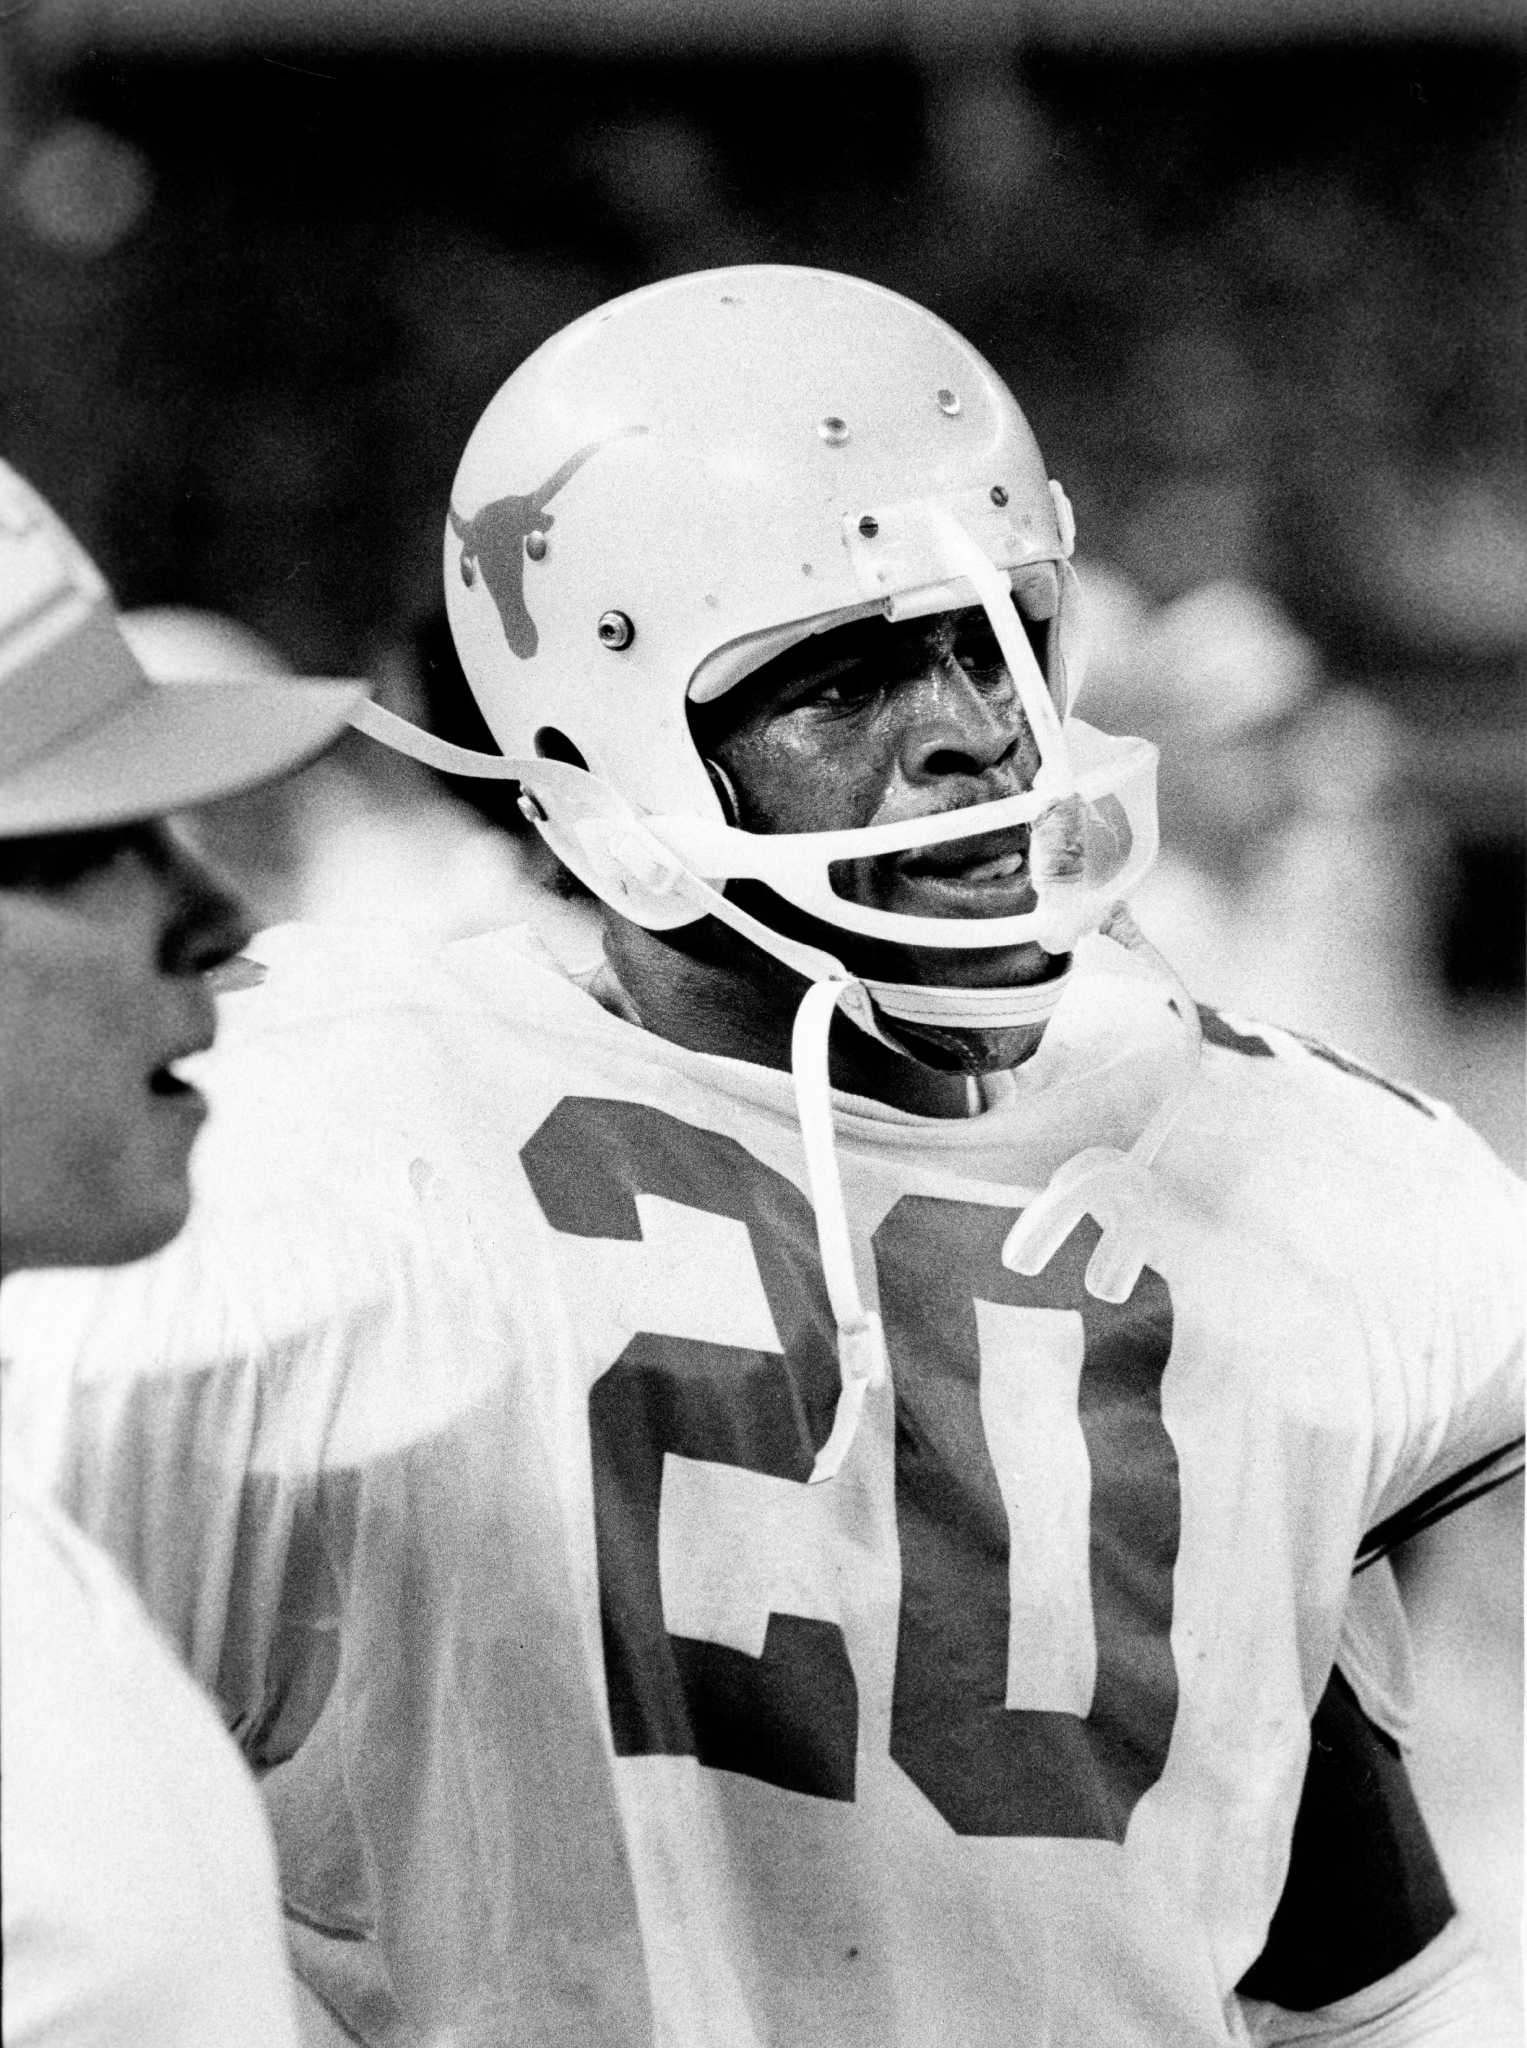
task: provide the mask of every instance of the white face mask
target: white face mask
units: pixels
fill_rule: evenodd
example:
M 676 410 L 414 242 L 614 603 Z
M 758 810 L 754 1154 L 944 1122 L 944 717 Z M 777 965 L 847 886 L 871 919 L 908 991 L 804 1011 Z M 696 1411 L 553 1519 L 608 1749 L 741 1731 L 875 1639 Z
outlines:
M 928 500 L 880 512 L 876 529 L 897 549 L 915 548 L 917 559 L 938 565 L 941 580 L 884 603 L 893 622 L 977 600 L 988 619 L 1038 749 L 1039 765 L 1031 790 L 928 817 L 866 827 L 805 833 L 761 834 L 697 814 L 614 818 L 605 805 L 591 805 L 570 825 L 580 873 L 623 867 L 634 890 L 618 907 L 641 923 L 676 924 L 703 884 L 705 908 L 799 971 L 845 977 L 840 963 L 821 953 L 811 968 L 766 925 L 742 919 L 720 895 L 730 880 L 753 879 L 829 928 L 904 947 L 957 951 L 1034 945 L 1062 957 L 1134 886 L 1156 856 L 1155 749 L 1145 740 L 1112 738 L 1061 714 L 1014 608 L 1010 582 L 946 507 Z M 1030 827 L 1029 863 L 1036 900 L 1033 910 L 995 917 L 937 917 L 885 910 L 851 901 L 833 885 L 837 864 L 872 859 L 1017 827 Z M 1064 976 L 1003 990 L 869 983 L 879 1009 L 910 1021 L 985 1028 L 1043 1020 L 1059 998 Z M 564 819 L 569 791 L 557 788 Z
M 1142 740 L 1110 738 L 1076 721 L 1067 721 L 1068 786 L 1056 793 L 1056 777 L 1044 777 L 1029 791 L 929 817 L 861 828 L 797 834 L 757 834 L 715 821 L 681 817 L 647 819 L 646 826 L 685 866 L 712 882 L 753 879 L 823 922 L 866 937 L 943 950 L 1038 944 L 1051 953 L 1065 953 L 1085 931 L 1096 928 L 1111 903 L 1133 886 L 1155 856 L 1155 749 Z M 1030 862 L 1038 903 L 1032 911 L 988 918 L 941 918 L 881 910 L 846 899 L 833 885 L 831 870 L 839 863 L 870 859 L 1001 831 L 1022 823 L 1032 828 Z

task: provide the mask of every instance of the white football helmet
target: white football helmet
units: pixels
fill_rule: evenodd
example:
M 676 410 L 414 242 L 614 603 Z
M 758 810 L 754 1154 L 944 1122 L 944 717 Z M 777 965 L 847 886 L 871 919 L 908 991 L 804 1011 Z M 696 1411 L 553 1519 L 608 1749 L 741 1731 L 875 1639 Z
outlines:
M 1112 741 L 1069 717 L 1081 670 L 1070 509 L 1015 402 L 989 364 L 943 321 L 891 291 L 831 272 L 753 265 L 675 277 L 602 306 L 548 340 L 500 388 L 466 446 L 452 493 L 444 550 L 448 613 L 465 672 L 543 833 L 564 863 L 626 916 L 658 930 L 715 913 L 726 881 L 749 875 L 829 925 L 907 945 L 994 948 L 1031 941 L 1063 954 L 1138 877 L 1155 853 L 1154 752 L 1144 741 Z M 688 704 L 714 698 L 800 638 L 876 612 L 895 620 L 980 603 L 987 609 L 1041 752 L 1033 792 L 902 825 L 784 836 L 746 833 L 728 821 L 690 732 Z M 989 832 L 1018 822 L 1035 826 L 1035 911 L 993 919 L 913 917 L 852 904 L 832 887 L 831 864 Z M 1043 626 L 1044 664 L 1037 663 L 1014 605 Z M 1065 850 L 1045 860 L 1045 820 Z

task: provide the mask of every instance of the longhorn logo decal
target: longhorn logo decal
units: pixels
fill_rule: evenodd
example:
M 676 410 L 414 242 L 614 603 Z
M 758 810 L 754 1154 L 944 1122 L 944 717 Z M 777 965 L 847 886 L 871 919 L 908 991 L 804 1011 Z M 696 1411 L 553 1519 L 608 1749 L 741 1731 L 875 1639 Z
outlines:
M 586 444 L 563 462 L 553 474 L 529 494 L 505 496 L 487 503 L 465 521 L 452 505 L 449 509 L 450 526 L 462 544 L 462 567 L 471 573 L 480 570 L 499 615 L 509 650 L 521 660 L 536 655 L 539 632 L 528 610 L 524 593 L 525 541 L 532 531 L 551 529 L 556 519 L 545 508 L 584 463 L 612 441 L 648 432 L 646 426 L 634 426 Z

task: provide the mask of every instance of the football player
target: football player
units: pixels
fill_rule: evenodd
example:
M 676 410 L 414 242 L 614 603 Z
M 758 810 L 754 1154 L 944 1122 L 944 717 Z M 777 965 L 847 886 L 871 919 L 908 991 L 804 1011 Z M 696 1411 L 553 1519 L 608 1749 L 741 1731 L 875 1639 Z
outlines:
M 50 510 L 16 473 L 0 463 L 0 1078 L 4 1149 L 0 1202 L 0 1273 L 136 1261 L 171 1239 L 188 1211 L 188 1158 L 207 1105 L 180 1067 L 212 1042 L 215 1011 L 206 977 L 249 937 L 242 907 L 162 814 L 267 781 L 316 753 L 339 733 L 360 690 L 334 683 L 155 684 L 131 657 L 100 575 Z M 14 1386 L 7 1376 L 0 1608 L 6 2043 L 280 2046 L 297 2040 L 269 1832 L 253 1783 L 207 1701 L 179 1667 L 111 1562 L 38 1494 L 12 1431 Z
M 386 930 L 268 934 L 229 1015 L 202 1209 L 185 1239 L 127 1277 L 31 1284 L 21 1350 L 51 1401 L 38 1435 L 69 1507 L 121 1552 L 264 1769 L 303 1973 L 352 2036 L 377 2045 L 430 2040 L 709 2044 L 1399 2042 L 1507 2039 L 1406 1785 L 1404 1631 L 1379 1554 L 1398 1529 L 1505 1470 L 1520 1432 L 1519 1187 L 1452 1114 L 1285 1032 L 1200 1011 L 1121 906 L 1155 849 L 1153 750 L 1084 725 L 1071 511 L 996 373 L 948 326 L 894 293 L 825 272 L 754 266 L 672 279 L 603 306 L 552 339 L 507 380 L 466 447 L 446 520 L 452 632 L 502 756 L 473 758 L 361 706 L 354 722 L 444 769 L 509 777 L 552 850 L 607 906 L 604 963 L 574 978 L 526 933 L 488 934 L 426 957 Z

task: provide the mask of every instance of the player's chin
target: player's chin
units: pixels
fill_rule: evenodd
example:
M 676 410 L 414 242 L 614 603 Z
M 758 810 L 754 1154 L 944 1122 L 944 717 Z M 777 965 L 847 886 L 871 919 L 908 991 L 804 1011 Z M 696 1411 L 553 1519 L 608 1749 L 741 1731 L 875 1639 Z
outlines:
M 103 1202 L 32 1250 L 26 1263 L 42 1267 L 113 1267 L 137 1262 L 162 1250 L 179 1234 L 190 1214 L 190 1190 L 183 1178 L 179 1185 L 136 1186 L 113 1201 Z
M 190 1161 L 196 1123 L 188 1119 L 177 1129 L 154 1132 L 155 1141 L 144 1148 L 138 1171 L 117 1188 L 117 1200 L 102 1216 L 103 1225 L 109 1220 L 113 1242 L 110 1253 L 99 1258 L 98 1263 L 126 1263 L 152 1255 L 171 1242 L 187 1222 L 192 1204 Z

